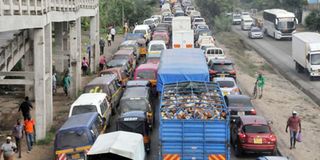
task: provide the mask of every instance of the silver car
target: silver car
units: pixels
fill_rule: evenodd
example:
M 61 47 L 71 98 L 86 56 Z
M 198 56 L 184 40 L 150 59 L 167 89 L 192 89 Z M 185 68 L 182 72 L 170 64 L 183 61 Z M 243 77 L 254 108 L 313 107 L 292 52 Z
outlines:
M 253 39 L 258 38 L 263 38 L 263 33 L 262 29 L 261 29 L 257 27 L 251 27 L 251 28 L 248 33 L 248 37 Z

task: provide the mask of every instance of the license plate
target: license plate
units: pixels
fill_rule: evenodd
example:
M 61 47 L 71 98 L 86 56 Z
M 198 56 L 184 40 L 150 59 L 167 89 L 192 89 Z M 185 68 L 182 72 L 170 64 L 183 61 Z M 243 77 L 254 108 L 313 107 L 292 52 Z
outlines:
M 223 92 L 224 97 L 226 95 L 228 95 L 228 92 Z
M 80 159 L 80 154 L 73 154 L 72 157 L 72 159 Z
M 220 74 L 218 75 L 223 78 L 227 75 L 224 74 Z
M 237 114 L 238 116 L 242 116 L 245 115 L 245 112 L 238 112 Z
M 254 144 L 262 144 L 262 138 L 254 138 Z

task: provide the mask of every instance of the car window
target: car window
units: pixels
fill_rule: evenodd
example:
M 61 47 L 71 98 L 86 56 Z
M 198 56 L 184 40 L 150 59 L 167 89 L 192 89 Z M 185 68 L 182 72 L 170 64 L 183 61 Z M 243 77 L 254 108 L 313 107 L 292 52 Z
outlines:
M 146 79 L 144 80 L 156 79 L 155 72 L 151 70 L 147 71 L 149 70 L 142 70 L 138 72 L 137 75 L 137 79 L 141 80 Z
M 146 34 L 146 30 L 134 30 L 134 33 L 139 33 Z
M 91 112 L 97 112 L 97 107 L 94 105 L 77 105 L 79 106 L 74 106 L 72 110 L 72 114 L 70 115 L 75 115 Z
M 225 72 L 232 71 L 234 69 L 232 64 L 212 64 L 212 66 L 210 68 L 219 72 Z
M 81 146 L 88 145 L 89 143 L 89 138 L 87 134 L 84 130 L 70 130 L 72 131 L 67 131 L 59 134 L 57 137 L 57 149 L 75 148 Z
M 149 104 L 147 100 L 142 98 L 143 99 L 135 100 L 125 100 L 121 101 L 121 106 L 120 104 L 121 108 L 120 106 L 121 110 L 121 113 L 123 113 L 131 111 L 139 110 L 144 111 L 148 111 L 149 107 Z
M 247 125 L 243 126 L 243 131 L 246 133 L 269 133 L 271 132 L 269 126 L 265 125 Z
M 232 81 L 217 81 L 217 83 L 218 83 L 220 87 L 225 88 L 231 88 L 235 86 L 234 82 Z
M 104 114 L 106 110 L 107 106 L 106 100 L 104 100 L 100 105 L 101 113 Z
M 207 52 L 207 54 L 222 54 L 222 51 L 221 50 L 213 49 L 209 49 Z
M 152 46 L 151 44 L 150 51 L 160 51 L 164 49 L 164 45 L 160 44 L 153 44 Z

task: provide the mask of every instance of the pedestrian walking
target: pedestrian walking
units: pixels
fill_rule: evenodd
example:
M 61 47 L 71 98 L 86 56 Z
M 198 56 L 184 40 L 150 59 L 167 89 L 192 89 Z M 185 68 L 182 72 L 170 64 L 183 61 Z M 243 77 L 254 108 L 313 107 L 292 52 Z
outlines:
M 113 43 L 115 38 L 116 32 L 116 31 L 114 27 L 113 25 L 110 31 L 112 37 L 112 41 Z
M 68 73 L 65 73 L 63 80 L 63 84 L 65 95 L 68 96 L 68 93 L 71 81 L 71 78 Z
M 100 50 L 100 55 L 103 55 L 104 53 L 105 41 L 101 38 L 99 42 Z
M 258 90 L 257 96 L 258 94 L 259 99 L 262 98 L 264 85 L 265 85 L 265 80 L 264 76 L 260 73 L 259 73 L 256 81 L 258 89 L 257 92 Z
M 123 31 L 125 35 L 128 33 L 129 27 L 127 22 L 125 22 L 123 27 Z
M 86 57 L 83 57 L 81 65 L 81 68 L 83 72 L 83 76 L 85 76 L 87 74 L 87 70 L 89 65 L 87 60 Z
M 30 115 L 30 110 L 34 109 L 33 108 L 33 107 L 30 101 L 29 102 L 29 97 L 27 96 L 26 95 L 25 99 L 20 105 L 18 112 L 20 112 L 21 110 L 24 120 L 25 120 L 32 115 Z
M 21 158 L 21 140 L 23 139 L 24 129 L 24 125 L 22 124 L 20 119 L 18 119 L 16 125 L 13 127 L 12 134 L 14 136 L 16 145 L 17 147 L 18 157 Z
M 108 33 L 107 38 L 108 42 L 108 46 L 111 46 L 112 37 L 111 33 Z
M 16 150 L 17 147 L 16 144 L 11 141 L 12 139 L 9 135 L 6 139 L 6 143 L 4 143 L 1 145 L 0 152 L 0 160 L 1 160 L 1 157 L 3 153 L 3 156 L 4 160 L 14 160 L 14 154 Z
M 287 124 L 286 127 L 286 133 L 288 132 L 288 128 L 289 128 L 290 134 L 290 149 L 295 149 L 296 139 L 297 134 L 298 132 L 301 133 L 301 121 L 299 117 L 298 118 L 297 113 L 298 112 L 294 111 L 292 112 L 292 116 L 288 118 Z
M 30 118 L 32 117 L 28 117 L 27 120 L 24 121 L 24 130 L 26 135 L 27 147 L 28 149 L 27 153 L 30 153 L 32 149 L 34 143 L 35 135 L 35 123 L 33 119 Z
M 99 59 L 99 68 L 101 72 L 103 70 L 106 63 L 106 57 L 103 55 L 101 55 Z
M 52 89 L 53 95 L 57 93 L 57 80 L 56 73 L 53 73 L 52 78 Z

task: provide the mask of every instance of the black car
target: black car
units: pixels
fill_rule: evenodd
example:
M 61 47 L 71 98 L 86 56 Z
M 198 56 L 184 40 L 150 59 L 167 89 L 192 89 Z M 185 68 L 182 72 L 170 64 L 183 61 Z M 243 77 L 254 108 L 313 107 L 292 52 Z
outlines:
M 252 103 L 251 104 L 251 99 L 249 96 L 245 95 L 227 95 L 225 98 L 226 104 L 228 107 L 230 112 L 231 118 L 231 120 L 243 115 L 256 115 L 256 111 Z

